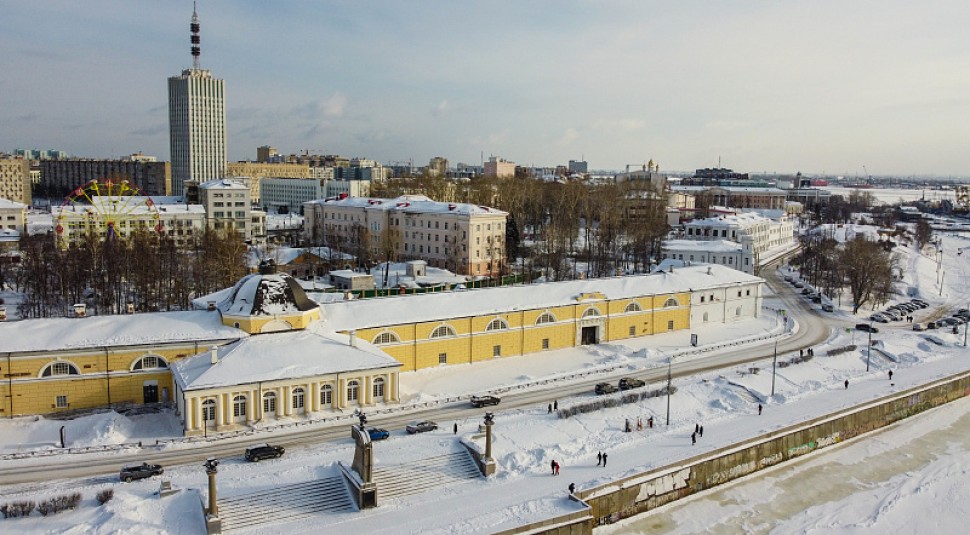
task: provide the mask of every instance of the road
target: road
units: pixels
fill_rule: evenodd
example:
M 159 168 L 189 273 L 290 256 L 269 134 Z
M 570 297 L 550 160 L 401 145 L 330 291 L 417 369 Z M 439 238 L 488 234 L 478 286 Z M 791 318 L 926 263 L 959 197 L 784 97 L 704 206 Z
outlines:
M 148 448 L 133 452 L 119 452 L 108 455 L 88 455 L 81 461 L 76 456 L 68 455 L 46 457 L 39 463 L 22 464 L 0 468 L 0 484 L 4 485 L 49 482 L 51 470 L 55 470 L 59 478 L 93 478 L 102 483 L 105 477 L 116 478 L 120 466 L 126 463 L 143 461 L 168 466 L 187 464 L 199 464 L 210 457 L 222 458 L 240 456 L 247 446 L 266 442 L 266 435 L 232 438 L 171 451 L 154 451 Z M 810 302 L 794 292 L 777 274 L 775 267 L 779 260 L 762 270 L 762 276 L 784 306 L 785 310 L 799 322 L 799 330 L 791 336 L 777 341 L 777 352 L 782 354 L 817 345 L 829 337 L 831 328 Z M 670 367 L 672 376 L 676 378 L 769 358 L 775 352 L 774 344 L 767 342 L 755 345 L 747 345 L 712 355 L 672 361 Z M 542 407 L 557 399 L 574 396 L 591 395 L 595 384 L 630 374 L 624 370 L 612 376 L 599 375 L 588 380 L 568 383 L 551 390 L 525 391 L 504 395 L 499 409 Z M 407 423 L 426 419 L 443 422 L 479 419 L 485 409 L 473 409 L 466 400 L 417 411 L 371 417 L 369 424 L 393 430 L 402 429 Z M 290 450 L 331 441 L 351 441 L 347 425 L 328 427 L 312 426 L 274 435 L 272 441 Z M 649 383 L 666 381 L 667 367 L 659 367 L 635 375 Z

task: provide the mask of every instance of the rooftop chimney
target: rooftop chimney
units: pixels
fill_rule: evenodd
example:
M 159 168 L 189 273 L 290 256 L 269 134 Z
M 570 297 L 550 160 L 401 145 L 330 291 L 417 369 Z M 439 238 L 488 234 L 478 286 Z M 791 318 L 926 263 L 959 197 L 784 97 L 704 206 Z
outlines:
M 218 346 L 211 346 L 210 351 L 210 362 L 212 365 L 219 363 Z
M 356 347 L 356 331 L 352 329 L 349 333 L 349 345 L 352 347 Z

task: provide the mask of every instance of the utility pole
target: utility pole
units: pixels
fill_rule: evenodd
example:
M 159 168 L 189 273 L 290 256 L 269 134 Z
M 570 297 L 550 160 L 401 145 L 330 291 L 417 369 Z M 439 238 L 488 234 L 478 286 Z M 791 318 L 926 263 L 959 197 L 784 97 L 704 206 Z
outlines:
M 771 396 L 773 397 L 775 394 L 776 373 L 777 357 L 777 341 L 776 339 L 774 346 L 773 362 L 772 379 Z
M 868 346 L 866 366 L 867 373 L 870 369 L 870 362 L 872 346 L 872 325 L 871 320 L 869 324 L 868 339 Z
M 673 358 L 671 355 L 668 360 L 667 388 L 667 402 L 666 421 L 666 425 L 669 426 L 670 420 L 670 406 L 671 384 L 671 367 Z

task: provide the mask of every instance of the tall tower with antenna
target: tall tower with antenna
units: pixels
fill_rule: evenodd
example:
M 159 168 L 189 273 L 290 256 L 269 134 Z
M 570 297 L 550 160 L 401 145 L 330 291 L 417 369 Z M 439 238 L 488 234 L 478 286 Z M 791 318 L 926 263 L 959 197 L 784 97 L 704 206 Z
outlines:
M 185 195 L 185 182 L 192 181 L 199 183 L 224 177 L 226 169 L 226 145 L 224 80 L 212 77 L 211 72 L 200 68 L 201 43 L 199 17 L 194 3 L 190 27 L 191 54 L 193 59 L 192 68 L 183 70 L 181 76 L 173 76 L 168 79 L 168 93 L 170 136 L 170 153 L 172 177 L 172 195 Z

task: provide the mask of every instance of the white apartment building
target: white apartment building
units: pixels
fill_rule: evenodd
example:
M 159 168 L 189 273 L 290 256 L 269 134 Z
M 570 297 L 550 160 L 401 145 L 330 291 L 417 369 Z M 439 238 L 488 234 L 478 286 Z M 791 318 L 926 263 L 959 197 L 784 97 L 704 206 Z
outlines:
M 321 196 L 327 198 L 332 197 L 365 197 L 370 194 L 371 180 L 329 180 L 324 183 L 324 194 Z
M 260 192 L 259 204 L 267 211 L 278 213 L 294 213 L 299 214 L 304 203 L 317 199 L 327 197 L 324 187 L 319 179 L 271 178 L 264 178 L 259 182 Z
M 0 198 L 0 229 L 17 231 L 22 235 L 26 235 L 26 217 L 27 205 L 22 203 L 2 198 Z
M 794 226 L 791 220 L 786 216 L 782 215 L 776 219 L 768 218 L 753 212 L 728 214 L 702 219 L 694 220 L 684 224 L 685 231 L 683 236 L 688 240 L 709 241 L 726 239 L 735 242 L 742 243 L 744 237 L 750 237 L 752 244 L 754 257 L 758 258 L 768 250 L 790 245 L 794 242 Z
M 265 241 L 266 235 L 266 216 L 264 211 L 251 209 L 250 189 L 246 180 L 226 179 L 218 179 L 199 184 L 199 202 L 204 207 L 207 219 L 207 224 L 213 229 L 231 228 L 236 229 L 247 242 L 255 243 Z
M 52 206 L 51 210 L 55 228 L 55 238 L 59 246 L 64 248 L 77 243 L 89 232 L 93 232 L 95 236 L 107 237 L 113 235 L 122 239 L 128 238 L 136 229 L 143 229 L 150 232 L 163 234 L 172 238 L 177 244 L 184 244 L 202 232 L 206 224 L 206 215 L 203 206 L 184 204 L 157 204 L 148 197 L 122 197 L 96 196 L 92 198 L 94 204 L 71 204 L 63 206 Z
M 318 200 L 304 204 L 304 235 L 309 244 L 316 246 L 339 240 L 351 243 L 362 236 L 370 241 L 371 250 L 376 254 L 383 235 L 390 232 L 400 260 L 421 259 L 433 266 L 472 276 L 498 275 L 505 261 L 505 237 L 507 213 L 493 208 L 463 203 L 436 202 L 423 195 L 405 195 L 394 199 L 378 199 L 358 197 Z
M 227 162 L 226 156 L 225 105 L 224 80 L 212 77 L 209 70 L 187 69 L 179 76 L 169 77 L 168 84 L 172 190 L 173 195 L 184 195 L 186 181 L 193 180 L 202 183 L 225 176 Z
M 486 177 L 511 177 L 515 175 L 515 163 L 498 158 L 494 156 L 491 156 L 488 161 L 484 163 L 483 175 Z
M 754 274 L 755 268 L 755 258 L 753 248 L 753 243 L 749 237 L 744 236 L 741 243 L 723 239 L 705 241 L 693 240 L 666 240 L 662 246 L 662 258 L 682 261 L 687 265 L 701 263 L 718 264 L 750 274 Z

